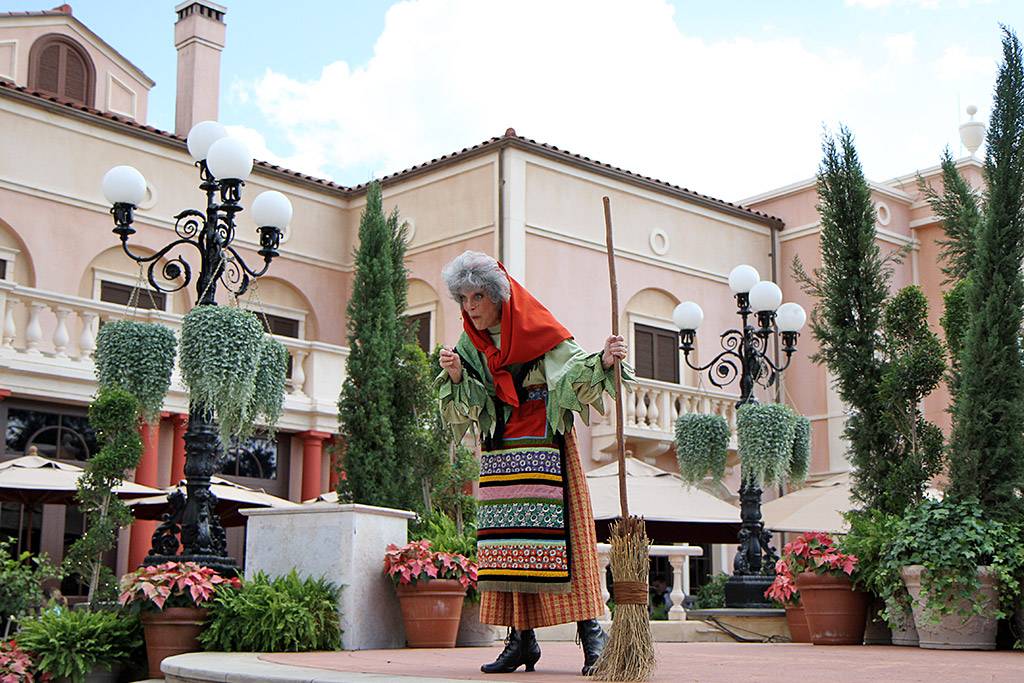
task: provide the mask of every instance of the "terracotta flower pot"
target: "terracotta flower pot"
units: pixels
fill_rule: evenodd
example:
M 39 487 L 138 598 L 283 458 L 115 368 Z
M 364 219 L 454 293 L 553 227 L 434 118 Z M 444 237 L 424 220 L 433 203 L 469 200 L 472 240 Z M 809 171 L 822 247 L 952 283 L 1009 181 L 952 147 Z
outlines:
M 811 642 L 816 645 L 859 645 L 863 643 L 867 612 L 868 594 L 854 589 L 852 582 L 847 576 L 821 575 L 805 571 L 796 577 L 796 583 L 807 618 Z
M 954 608 L 953 612 L 935 620 L 924 605 L 920 605 L 921 575 L 925 571 L 922 565 L 904 566 L 901 572 L 904 583 L 912 598 L 913 614 L 919 637 L 919 647 L 927 649 L 960 649 L 993 650 L 996 645 L 997 621 L 995 615 L 998 605 L 998 596 L 995 583 L 995 577 L 987 567 L 978 567 L 978 577 L 982 587 L 971 600 L 962 599 Z M 982 605 L 983 615 L 972 614 L 965 620 L 963 615 L 969 613 L 973 605 Z
M 142 612 L 141 617 L 144 633 L 150 678 L 164 678 L 159 664 L 167 657 L 201 650 L 198 638 L 204 627 L 208 614 L 207 609 L 179 607 L 165 609 L 159 612 Z
M 786 620 L 790 633 L 792 642 L 797 643 L 811 643 L 808 625 L 805 610 L 802 604 L 798 605 L 791 605 L 787 604 L 785 607 L 786 613 Z
M 466 590 L 457 579 L 435 579 L 428 581 L 396 586 L 405 626 L 408 647 L 450 648 L 455 646 Z

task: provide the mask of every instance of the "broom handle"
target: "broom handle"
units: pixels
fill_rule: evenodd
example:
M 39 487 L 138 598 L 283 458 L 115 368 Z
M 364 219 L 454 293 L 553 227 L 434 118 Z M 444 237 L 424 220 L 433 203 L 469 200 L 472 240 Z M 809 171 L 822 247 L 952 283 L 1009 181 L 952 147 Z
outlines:
M 614 365 L 616 431 L 619 493 L 621 514 L 622 519 L 627 519 L 629 515 L 626 481 L 624 431 L 623 400 L 620 362 L 616 358 Z M 617 336 L 619 332 L 618 292 L 614 256 L 613 233 L 612 228 L 610 202 L 609 197 L 603 196 L 603 202 L 606 232 L 606 242 L 611 295 L 612 334 Z

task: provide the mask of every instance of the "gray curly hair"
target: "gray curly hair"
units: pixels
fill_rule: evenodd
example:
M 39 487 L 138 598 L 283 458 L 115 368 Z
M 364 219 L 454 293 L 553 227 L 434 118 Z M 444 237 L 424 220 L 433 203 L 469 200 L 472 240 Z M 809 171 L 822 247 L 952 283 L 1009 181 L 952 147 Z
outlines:
M 461 295 L 468 291 L 480 290 L 495 303 L 507 302 L 510 296 L 510 285 L 507 277 L 494 258 L 481 252 L 465 251 L 447 264 L 443 269 L 442 274 L 451 296 L 455 301 L 461 303 Z

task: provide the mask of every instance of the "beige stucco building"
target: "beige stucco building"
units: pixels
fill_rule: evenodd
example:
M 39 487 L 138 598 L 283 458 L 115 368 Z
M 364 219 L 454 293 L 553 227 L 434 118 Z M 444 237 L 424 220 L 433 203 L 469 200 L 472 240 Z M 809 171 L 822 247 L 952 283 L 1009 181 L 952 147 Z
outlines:
M 135 316 L 177 327 L 196 292 L 138 298 L 138 311 L 125 305 L 140 276 L 135 264 L 121 253 L 99 182 L 108 167 L 134 165 L 150 182 L 136 216 L 135 248 L 154 252 L 172 239 L 175 213 L 201 203 L 197 174 L 182 138 L 194 122 L 217 118 L 220 51 L 225 48 L 225 8 L 206 0 L 181 2 L 175 26 L 178 67 L 175 133 L 146 126 L 147 95 L 154 82 L 74 17 L 68 5 L 44 12 L 0 14 L 0 391 L 0 421 L 7 429 L 2 459 L 19 456 L 33 446 L 49 457 L 84 459 L 95 446 L 84 415 L 95 388 L 91 355 L 101 321 Z M 440 274 L 442 265 L 466 248 L 494 254 L 589 348 L 598 350 L 611 326 L 601 197 L 610 196 L 617 238 L 621 327 L 630 337 L 630 353 L 642 379 L 627 401 L 625 431 L 633 457 L 673 470 L 672 427 L 681 411 L 715 411 L 734 419 L 735 387 L 719 391 L 683 365 L 670 313 L 681 300 L 698 301 L 707 313 L 694 361 L 714 355 L 719 333 L 738 323 L 726 278 L 732 267 L 746 262 L 780 284 L 787 299 L 812 307 L 791 279 L 790 262 L 797 253 L 812 268 L 818 261 L 814 181 L 794 185 L 735 205 L 521 137 L 510 129 L 503 135 L 382 179 L 386 208 L 398 207 L 409 228 L 409 310 L 421 319 L 422 344 L 455 343 L 462 327 L 457 306 L 446 297 Z M 293 360 L 278 440 L 245 448 L 228 459 L 223 474 L 298 502 L 332 488 L 332 470 L 324 446 L 336 430 L 336 401 L 344 376 L 347 351 L 345 309 L 353 277 L 353 256 L 366 186 L 346 187 L 260 162 L 244 188 L 243 205 L 262 190 L 276 189 L 290 197 L 295 216 L 269 273 L 240 304 L 263 309 Z M 912 246 L 912 257 L 898 269 L 895 285 L 919 281 L 935 304 L 940 296 L 936 240 L 941 232 L 910 176 L 874 186 L 881 243 Z M 807 361 L 813 342 L 806 334 L 784 384 L 785 398 L 814 420 L 814 476 L 848 470 L 840 435 L 844 415 L 822 369 Z M 145 433 L 146 451 L 135 480 L 162 487 L 181 478 L 187 395 L 176 378 L 159 428 Z M 48 505 L 22 540 L 58 559 L 81 529 L 82 519 L 74 509 Z M 610 462 L 615 430 L 608 417 L 579 426 L 581 451 L 588 469 Z M 152 523 L 137 522 L 123 537 L 115 564 L 120 571 L 140 561 L 148 549 Z M 243 212 L 238 239 L 244 256 L 256 260 L 256 227 Z M 16 535 L 24 523 L 24 508 L 4 503 L 0 531 Z M 944 421 L 945 396 L 928 399 L 929 417 Z M 971 158 L 960 163 L 973 183 L 979 181 L 979 163 Z M 727 570 L 724 553 L 716 552 L 709 563 Z M 240 557 L 241 535 L 231 533 L 232 551 Z

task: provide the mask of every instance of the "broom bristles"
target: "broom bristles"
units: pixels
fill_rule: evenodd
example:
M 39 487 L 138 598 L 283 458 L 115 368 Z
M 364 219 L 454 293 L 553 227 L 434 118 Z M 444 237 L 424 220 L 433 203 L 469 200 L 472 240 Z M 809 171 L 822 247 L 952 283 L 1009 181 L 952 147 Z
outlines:
M 655 655 L 648 613 L 647 604 L 616 604 L 610 638 L 594 669 L 593 678 L 603 681 L 648 681 L 655 670 Z M 611 524 L 610 539 L 611 548 L 610 563 L 614 583 L 638 583 L 647 584 L 649 573 L 649 541 L 642 518 L 630 517 Z

